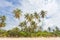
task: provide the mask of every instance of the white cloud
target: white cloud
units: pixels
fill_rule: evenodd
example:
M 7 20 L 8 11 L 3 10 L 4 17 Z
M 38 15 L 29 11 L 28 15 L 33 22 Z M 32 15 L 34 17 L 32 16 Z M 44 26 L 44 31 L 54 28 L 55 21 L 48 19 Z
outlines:
M 24 12 L 34 12 L 35 11 L 40 12 L 41 9 L 42 11 L 42 9 L 47 11 L 47 15 L 48 17 L 51 16 L 51 18 L 45 20 L 45 24 L 46 24 L 44 28 L 46 28 L 46 25 L 48 27 L 49 26 L 58 25 L 59 27 L 60 23 L 60 21 L 59 23 L 60 18 L 59 14 L 60 16 L 59 12 L 60 13 L 58 10 L 60 8 L 56 1 L 57 0 L 23 0 L 21 8 Z
M 47 27 L 50 26 L 56 25 L 60 26 L 60 15 L 59 17 L 60 13 L 59 10 L 60 8 L 59 3 L 58 5 L 57 0 L 23 0 L 21 1 L 21 5 L 15 6 L 10 2 L 4 1 L 5 0 L 0 0 L 1 2 L 0 3 L 0 7 L 10 6 L 14 9 L 15 8 L 21 8 L 23 12 L 26 12 L 24 13 L 29 12 L 30 13 L 35 11 L 40 12 L 40 10 L 46 10 L 47 12 L 47 16 L 50 17 L 51 15 L 51 18 L 47 19 L 46 18 L 44 23 L 46 24 L 44 28 L 46 28 L 47 25 Z M 20 2 L 20 1 L 19 0 L 19 2 Z

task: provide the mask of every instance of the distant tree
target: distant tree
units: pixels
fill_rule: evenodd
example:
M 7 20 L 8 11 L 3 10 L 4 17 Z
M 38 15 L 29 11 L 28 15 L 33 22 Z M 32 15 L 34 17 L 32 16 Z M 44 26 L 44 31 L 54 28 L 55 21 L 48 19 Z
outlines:
M 58 27 L 57 26 L 55 27 L 56 31 L 60 31 Z
M 34 12 L 34 16 L 35 20 L 37 19 L 40 23 L 41 19 L 40 21 L 40 15 L 36 12 Z
M 1 16 L 0 19 L 0 27 L 3 27 L 7 24 L 5 23 L 6 17 L 5 16 Z
M 19 37 L 20 35 L 20 29 L 16 27 L 11 30 L 8 30 L 7 33 L 8 33 L 8 37 Z
M 27 22 L 25 21 L 22 22 L 18 25 L 21 27 L 22 31 L 26 31 L 27 29 Z
M 27 19 L 29 23 L 30 22 L 31 22 L 33 18 L 33 15 L 31 14 L 25 14 L 26 21 Z
M 33 31 L 38 27 L 36 22 L 35 21 L 31 21 L 30 25 L 31 29 L 31 31 Z
M 8 35 L 6 30 L 2 29 L 0 29 L 0 37 L 7 37 L 7 35 Z
M 34 16 L 37 20 L 38 19 L 40 18 L 39 13 L 38 15 L 36 11 L 34 14 Z
M 6 19 L 6 16 L 2 16 L 1 19 L 3 23 Z
M 20 18 L 22 14 L 20 13 L 23 12 L 19 9 L 15 9 L 17 10 L 13 10 L 14 16 L 15 17 L 19 19 Z
M 40 16 L 41 14 L 41 16 L 43 19 L 46 15 L 46 11 L 44 11 L 42 10 Z
M 51 28 L 49 26 L 48 29 L 49 33 L 51 30 Z
M 26 21 L 22 21 L 24 22 L 21 22 L 19 26 L 23 27 L 26 26 Z
M 44 19 L 46 15 L 46 11 L 41 10 L 40 15 L 40 17 L 42 18 L 41 22 L 42 22 L 41 28 L 44 24 Z

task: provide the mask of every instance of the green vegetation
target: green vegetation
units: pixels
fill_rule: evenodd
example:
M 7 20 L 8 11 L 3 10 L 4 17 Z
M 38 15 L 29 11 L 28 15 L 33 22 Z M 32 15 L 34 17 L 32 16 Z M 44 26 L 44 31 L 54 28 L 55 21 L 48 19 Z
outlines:
M 9 31 L 3 30 L 1 28 L 0 33 L 0 37 L 60 37 L 60 31 L 57 31 L 57 30 L 53 32 L 44 31 L 40 31 L 34 32 L 23 31 L 16 27 L 16 28 L 11 29 L 13 30 L 7 30 Z
M 7 24 L 5 23 L 6 17 L 5 16 L 0 16 L 0 27 L 3 27 Z
M 8 30 L 1 29 L 1 27 L 5 27 L 6 24 L 5 20 L 6 20 L 6 16 L 0 16 L 0 37 L 60 37 L 60 31 L 59 28 L 57 27 L 56 28 L 52 30 L 52 32 L 51 32 L 51 28 L 50 27 L 48 27 L 48 30 L 43 30 L 43 22 L 46 15 L 46 12 L 42 10 L 40 13 L 34 12 L 34 13 L 26 13 L 26 14 L 22 14 L 21 12 L 23 12 L 20 9 L 16 9 L 13 11 L 14 16 L 16 19 L 20 19 L 22 15 L 25 19 L 24 21 L 21 22 L 20 20 L 20 23 L 18 24 L 18 27 L 15 27 L 15 28 Z M 40 26 L 40 23 L 42 23 Z M 18 28 L 18 27 L 20 27 Z M 24 15 L 24 16 L 23 15 Z M 41 20 L 42 19 L 42 20 Z M 39 25 L 38 25 L 39 24 Z

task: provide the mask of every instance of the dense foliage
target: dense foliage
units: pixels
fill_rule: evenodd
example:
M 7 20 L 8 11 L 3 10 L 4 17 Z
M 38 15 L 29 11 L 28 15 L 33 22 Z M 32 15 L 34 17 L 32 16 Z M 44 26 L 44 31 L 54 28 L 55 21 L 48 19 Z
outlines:
M 41 31 L 33 32 L 23 31 L 16 27 L 17 28 L 14 28 L 10 30 L 7 31 L 2 29 L 0 31 L 0 37 L 60 37 L 60 31 L 54 30 L 56 31 L 51 32 L 45 31 Z
M 19 20 L 21 18 L 21 16 L 23 16 L 25 20 L 24 21 L 20 21 L 20 23 L 18 24 L 18 27 L 9 30 L 0 29 L 0 37 L 57 37 L 57 36 L 60 37 L 60 31 L 59 28 L 57 27 L 51 31 L 51 28 L 50 27 L 48 27 L 48 30 L 43 30 L 43 23 L 44 23 L 44 19 L 46 17 L 46 11 L 43 11 L 43 10 L 40 13 L 34 12 L 34 13 L 26 13 L 26 14 L 22 14 L 21 12 L 23 12 L 20 9 L 17 9 L 13 11 L 14 17 Z M 5 27 L 6 23 L 5 21 L 6 20 L 6 16 L 0 16 L 0 27 Z M 24 15 L 24 16 L 23 15 Z M 19 27 L 19 28 L 18 27 Z

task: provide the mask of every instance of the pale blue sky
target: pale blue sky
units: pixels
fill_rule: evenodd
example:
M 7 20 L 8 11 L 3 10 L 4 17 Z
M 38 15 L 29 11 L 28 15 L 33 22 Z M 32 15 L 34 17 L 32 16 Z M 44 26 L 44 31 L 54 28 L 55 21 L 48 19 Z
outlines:
M 14 27 L 18 26 L 19 22 L 18 20 L 13 17 L 12 11 L 16 8 L 18 8 L 22 10 L 23 12 L 23 14 L 27 12 L 31 13 L 36 11 L 39 12 L 41 11 L 39 10 L 46 10 L 47 12 L 47 16 L 44 22 L 45 25 L 44 28 L 51 27 L 55 26 L 56 24 L 59 28 L 60 24 L 60 0 L 0 0 L 0 15 L 6 15 L 7 19 L 6 21 L 8 22 L 6 22 L 7 24 L 5 28 L 6 29 L 10 29 Z M 20 19 L 23 20 L 23 17 Z

